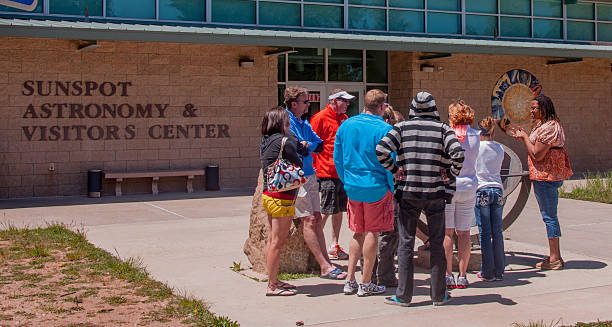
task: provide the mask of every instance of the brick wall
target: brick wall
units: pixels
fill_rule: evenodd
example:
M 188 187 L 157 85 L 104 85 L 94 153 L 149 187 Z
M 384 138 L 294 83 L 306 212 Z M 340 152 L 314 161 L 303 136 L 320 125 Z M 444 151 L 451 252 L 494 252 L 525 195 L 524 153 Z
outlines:
M 101 42 L 96 50 L 77 52 L 75 41 L 56 39 L 6 38 L 0 40 L 0 198 L 86 194 L 87 169 L 96 168 L 115 171 L 135 170 L 203 168 L 210 163 L 219 163 L 221 188 L 255 186 L 259 164 L 259 125 L 262 113 L 277 102 L 276 57 L 263 57 L 267 48 L 242 46 L 123 42 Z M 83 81 L 81 92 L 70 83 L 68 96 L 52 83 L 51 96 L 40 96 L 36 81 L 43 81 L 43 95 L 47 92 L 47 81 Z M 114 119 L 109 111 L 104 119 L 95 105 L 120 105 L 126 103 L 135 108 L 131 117 L 127 105 L 120 116 L 116 108 Z M 150 184 L 143 180 L 126 181 L 124 192 L 150 192 Z M 186 184 L 179 179 L 161 179 L 160 191 L 183 190 Z M 237 64 L 240 57 L 254 58 L 254 67 L 242 68 Z M 92 105 L 89 110 L 75 111 L 73 119 L 69 117 L 70 105 Z M 151 115 L 136 116 L 138 104 L 144 109 L 151 103 Z M 85 92 L 87 80 L 97 83 L 98 89 Z M 189 103 L 195 108 L 196 118 L 184 113 Z M 105 194 L 112 194 L 112 184 L 107 182 L 104 186 Z M 155 105 L 168 106 L 161 117 Z M 200 177 L 195 184 L 196 189 L 203 189 L 204 183 Z M 63 114 L 58 118 L 58 104 L 65 104 Z M 104 81 L 114 83 L 115 94 L 110 84 L 105 84 L 104 91 L 99 90 Z M 120 82 L 130 82 L 123 95 Z M 42 107 L 53 109 L 50 118 Z M 191 125 L 200 125 L 200 136 L 196 137 L 196 127 Z M 177 125 L 187 128 L 187 138 Z M 50 162 L 54 164 L 55 170 L 49 171 Z M 227 134 L 223 132 L 223 124 L 228 126 Z M 81 139 L 76 135 L 81 128 Z M 67 125 L 68 137 L 64 132 Z
M 598 171 L 612 171 L 612 149 L 609 144 L 612 139 L 612 78 L 609 59 L 592 59 L 586 58 L 581 62 L 552 65 L 545 65 L 548 58 L 542 57 L 454 54 L 450 57 L 423 61 L 418 61 L 418 54 L 406 52 L 392 52 L 390 59 L 391 74 L 390 85 L 391 103 L 407 114 L 412 96 L 423 89 L 434 95 L 443 120 L 447 122 L 448 106 L 454 99 L 460 97 L 476 111 L 476 122 L 485 116 L 491 114 L 491 96 L 494 85 L 502 74 L 513 69 L 524 69 L 536 76 L 543 87 L 543 92 L 552 99 L 565 131 L 567 140 L 566 147 L 575 172 Z M 525 165 L 527 155 L 523 145 L 498 131 L 497 140 L 509 146 L 523 158 Z M 425 72 L 419 70 L 422 63 L 434 64 L 434 72 Z

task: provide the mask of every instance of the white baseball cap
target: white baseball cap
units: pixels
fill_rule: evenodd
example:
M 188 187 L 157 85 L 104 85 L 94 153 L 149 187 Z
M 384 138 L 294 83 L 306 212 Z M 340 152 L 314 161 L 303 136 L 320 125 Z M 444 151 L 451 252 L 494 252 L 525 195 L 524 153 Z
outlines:
M 336 98 L 340 98 L 345 100 L 352 101 L 355 99 L 355 96 L 351 95 L 345 91 L 341 91 L 333 94 L 328 97 L 328 98 L 330 101 L 336 99 Z

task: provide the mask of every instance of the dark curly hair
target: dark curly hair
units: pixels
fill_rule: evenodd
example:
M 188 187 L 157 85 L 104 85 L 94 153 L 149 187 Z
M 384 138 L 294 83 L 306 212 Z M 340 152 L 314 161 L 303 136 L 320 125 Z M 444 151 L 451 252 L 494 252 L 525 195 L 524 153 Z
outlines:
M 543 113 L 544 115 L 544 121 L 555 120 L 555 121 L 559 121 L 559 119 L 557 115 L 552 101 L 548 96 L 541 94 L 540 94 L 536 96 L 535 95 L 534 100 L 538 102 L 539 108 Z

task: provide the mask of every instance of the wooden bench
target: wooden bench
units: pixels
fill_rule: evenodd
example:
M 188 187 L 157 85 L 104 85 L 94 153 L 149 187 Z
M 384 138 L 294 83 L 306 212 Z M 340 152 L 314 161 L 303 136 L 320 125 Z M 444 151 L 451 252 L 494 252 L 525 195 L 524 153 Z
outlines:
M 115 196 L 122 196 L 121 186 L 123 179 L 130 178 L 152 178 L 152 194 L 156 195 L 159 193 L 158 188 L 158 182 L 160 177 L 186 177 L 187 179 L 186 188 L 188 193 L 193 193 L 193 180 L 195 176 L 204 175 L 206 171 L 202 170 L 170 170 L 148 171 L 118 172 L 105 172 L 104 177 L 107 179 L 115 179 Z

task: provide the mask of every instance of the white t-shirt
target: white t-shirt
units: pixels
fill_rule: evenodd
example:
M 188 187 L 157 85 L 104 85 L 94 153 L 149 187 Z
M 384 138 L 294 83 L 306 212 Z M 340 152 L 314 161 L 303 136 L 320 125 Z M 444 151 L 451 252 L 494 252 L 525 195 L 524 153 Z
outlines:
M 454 198 L 458 201 L 464 201 L 474 197 L 478 186 L 478 183 L 475 164 L 479 153 L 480 136 L 480 132 L 467 125 L 467 134 L 463 142 L 460 143 L 465 152 L 464 153 L 464 159 L 462 168 L 456 180 L 456 190 Z
M 504 157 L 504 151 L 500 144 L 493 141 L 481 141 L 480 143 L 478 156 L 476 162 L 476 170 L 478 182 L 478 189 L 486 187 L 496 187 L 503 189 L 500 173 L 501 168 Z

